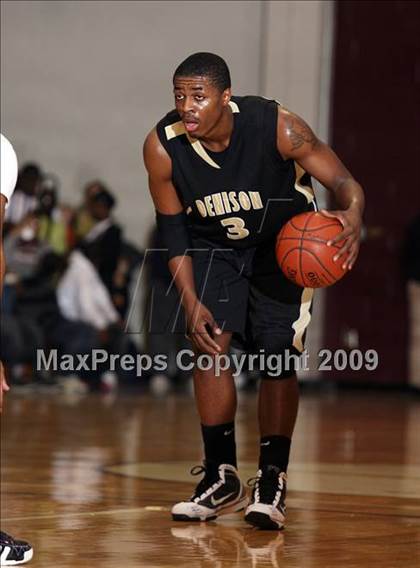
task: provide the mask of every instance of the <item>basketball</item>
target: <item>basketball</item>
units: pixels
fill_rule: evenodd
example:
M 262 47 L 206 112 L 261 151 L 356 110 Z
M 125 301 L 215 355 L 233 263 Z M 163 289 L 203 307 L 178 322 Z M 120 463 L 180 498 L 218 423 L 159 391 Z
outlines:
M 343 227 L 339 220 L 326 216 L 319 212 L 307 212 L 296 216 L 289 220 L 281 230 L 278 236 L 276 246 L 276 255 L 279 266 L 288 279 L 300 286 L 314 288 L 328 287 L 338 281 L 346 274 L 347 270 L 342 268 L 343 258 L 334 263 L 333 258 L 343 243 L 327 246 L 327 242 L 342 231 Z

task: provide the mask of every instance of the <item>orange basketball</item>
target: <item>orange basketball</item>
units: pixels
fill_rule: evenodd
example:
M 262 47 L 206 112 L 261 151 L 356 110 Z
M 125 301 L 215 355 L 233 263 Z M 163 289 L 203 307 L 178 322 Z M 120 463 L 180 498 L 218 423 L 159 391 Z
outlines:
M 278 263 L 286 277 L 298 285 L 304 287 L 317 288 L 330 286 L 340 279 L 346 274 L 347 270 L 342 268 L 343 257 L 336 262 L 332 261 L 334 256 L 343 243 L 341 242 L 331 246 L 327 246 L 327 241 L 333 238 L 343 230 L 343 226 L 338 219 L 328 217 L 319 212 L 307 212 L 295 216 L 287 222 L 281 230 L 277 238 L 276 249 L 276 255 Z

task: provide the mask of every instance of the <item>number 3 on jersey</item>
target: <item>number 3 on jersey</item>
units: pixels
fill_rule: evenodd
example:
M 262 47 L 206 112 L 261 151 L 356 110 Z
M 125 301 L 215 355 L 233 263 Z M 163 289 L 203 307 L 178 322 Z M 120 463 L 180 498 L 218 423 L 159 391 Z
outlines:
M 227 237 L 233 240 L 237 240 L 245 238 L 249 235 L 249 230 L 245 228 L 245 224 L 242 218 L 238 217 L 232 217 L 221 220 L 221 225 L 227 228 Z

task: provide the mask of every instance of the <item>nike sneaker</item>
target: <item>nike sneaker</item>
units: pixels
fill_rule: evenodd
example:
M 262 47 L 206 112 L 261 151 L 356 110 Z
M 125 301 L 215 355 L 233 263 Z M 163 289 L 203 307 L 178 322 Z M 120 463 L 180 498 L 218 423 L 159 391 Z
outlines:
M 257 477 L 247 482 L 253 486 L 251 501 L 246 510 L 245 517 L 245 521 L 252 525 L 261 529 L 272 530 L 279 530 L 284 527 L 286 511 L 285 499 L 286 497 L 286 486 L 287 478 L 286 473 L 282 472 L 278 467 L 270 465 L 264 467 L 257 472 Z
M 31 560 L 33 555 L 33 550 L 31 545 L 24 541 L 16 540 L 7 534 L 1 531 L 0 534 L 0 566 L 14 566 L 23 564 Z
M 229 464 L 222 464 L 218 466 L 214 464 L 206 463 L 202 466 L 196 466 L 191 471 L 191 475 L 199 475 L 204 473 L 204 477 L 198 484 L 194 492 L 189 501 L 184 501 L 176 504 L 172 509 L 172 516 L 175 521 L 208 521 L 216 519 L 218 516 L 242 510 L 248 505 L 248 499 L 245 488 L 242 483 L 235 467 Z

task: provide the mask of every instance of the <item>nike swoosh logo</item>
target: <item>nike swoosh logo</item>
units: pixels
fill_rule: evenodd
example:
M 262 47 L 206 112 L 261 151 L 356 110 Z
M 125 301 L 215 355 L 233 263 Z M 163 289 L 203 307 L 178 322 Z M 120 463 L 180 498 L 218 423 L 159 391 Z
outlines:
M 233 430 L 233 429 L 229 431 L 225 431 L 224 433 L 224 436 L 228 436 L 228 435 L 232 434 Z
M 214 496 L 211 496 L 211 502 L 213 506 L 217 506 L 221 504 L 234 494 L 234 492 L 231 493 L 219 499 L 215 499 Z
M 270 445 L 270 441 L 267 442 L 259 444 L 262 446 L 266 446 Z

